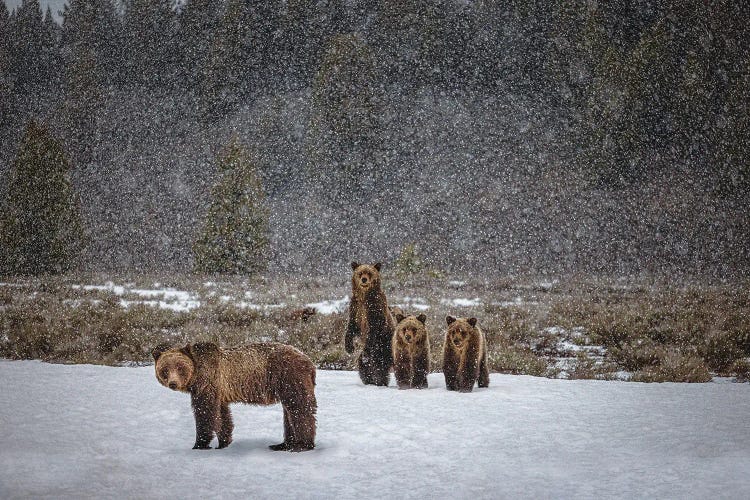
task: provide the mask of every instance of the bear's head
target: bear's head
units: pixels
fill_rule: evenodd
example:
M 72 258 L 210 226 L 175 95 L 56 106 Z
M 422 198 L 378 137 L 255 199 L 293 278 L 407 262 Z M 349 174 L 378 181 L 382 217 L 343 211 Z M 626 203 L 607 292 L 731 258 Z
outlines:
M 367 291 L 380 288 L 380 275 L 381 263 L 376 263 L 372 265 L 364 264 L 360 264 L 356 262 L 352 262 L 351 265 L 353 271 L 352 280 L 353 292 L 365 293 Z
M 184 347 L 171 347 L 163 344 L 156 347 L 152 352 L 155 362 L 155 369 L 157 380 L 164 386 L 176 391 L 187 392 L 193 380 L 195 374 L 194 347 L 188 344 Z
M 395 333 L 398 339 L 405 344 L 416 344 L 423 341 L 427 336 L 426 328 L 425 327 L 426 315 L 422 313 L 417 316 L 412 315 L 406 316 L 402 313 L 398 313 L 395 318 L 398 322 Z
M 445 318 L 448 325 L 448 331 L 446 337 L 446 343 L 450 343 L 452 347 L 458 350 L 464 349 L 469 343 L 473 337 L 477 335 L 477 318 L 457 318 L 449 315 Z

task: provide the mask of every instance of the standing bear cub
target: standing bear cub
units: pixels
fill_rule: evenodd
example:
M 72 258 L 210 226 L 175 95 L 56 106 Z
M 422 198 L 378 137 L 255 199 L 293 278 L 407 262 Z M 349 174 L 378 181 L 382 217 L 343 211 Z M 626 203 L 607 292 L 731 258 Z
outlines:
M 212 343 L 197 343 L 179 347 L 159 346 L 152 352 L 155 362 L 156 377 L 161 384 L 173 390 L 190 393 L 196 426 L 196 437 L 194 449 L 208 449 L 215 433 L 218 439 L 218 448 L 226 448 L 232 441 L 233 423 L 229 403 L 240 402 L 250 404 L 269 405 L 280 402 L 283 408 L 284 422 L 284 442 L 269 447 L 273 450 L 304 451 L 314 448 L 316 428 L 315 366 L 307 356 L 293 347 L 278 343 L 257 343 L 235 348 L 221 348 Z
M 444 346 L 443 369 L 447 389 L 463 392 L 471 392 L 475 383 L 481 388 L 489 386 L 489 373 L 488 369 L 486 341 L 483 333 L 477 325 L 477 318 L 456 318 L 452 316 L 447 316 L 446 321 L 448 325 Z
M 405 316 L 402 312 L 395 315 L 397 324 L 392 343 L 392 347 L 394 363 L 394 372 L 399 389 L 415 388 L 420 389 L 428 387 L 427 376 L 429 372 L 430 345 L 425 325 L 426 318 L 425 314 Z
M 352 295 L 349 310 L 349 319 L 345 339 L 345 348 L 348 353 L 354 352 L 354 338 L 358 336 L 361 338 L 362 349 L 357 359 L 359 375 L 363 383 L 367 385 L 388 386 L 390 369 L 393 363 L 391 345 L 395 324 L 384 293 L 381 287 L 380 273 L 381 263 L 366 266 L 352 261 Z

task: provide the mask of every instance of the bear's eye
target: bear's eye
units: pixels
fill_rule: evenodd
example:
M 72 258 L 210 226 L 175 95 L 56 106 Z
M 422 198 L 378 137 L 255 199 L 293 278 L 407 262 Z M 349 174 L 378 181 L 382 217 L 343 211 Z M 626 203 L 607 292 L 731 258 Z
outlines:
M 169 378 L 168 377 L 168 370 L 166 369 L 162 369 L 160 373 L 160 378 L 165 379 Z

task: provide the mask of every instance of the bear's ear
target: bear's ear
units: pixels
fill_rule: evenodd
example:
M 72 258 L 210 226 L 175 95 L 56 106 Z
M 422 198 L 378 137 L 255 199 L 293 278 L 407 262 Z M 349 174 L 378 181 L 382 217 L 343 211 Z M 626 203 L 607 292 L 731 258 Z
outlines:
M 351 265 L 352 270 L 355 270 L 361 265 L 355 261 L 353 261 L 352 260 Z
M 182 348 L 180 350 L 181 353 L 192 359 L 194 359 L 193 347 L 192 345 L 188 343 Z
M 426 320 L 426 315 L 423 313 L 421 313 L 415 318 L 423 324 L 425 324 Z
M 219 348 L 215 343 L 207 342 L 197 343 L 191 345 L 186 346 L 191 350 L 189 355 L 194 361 L 199 357 L 208 355 L 213 353 L 218 352 Z
M 472 317 L 467 320 L 467 322 L 471 325 L 469 326 L 475 327 L 477 323 L 477 318 L 473 317 Z
M 397 323 L 399 323 L 405 319 L 406 317 L 404 314 L 399 312 L 400 313 L 396 313 L 395 318 Z
M 446 321 L 448 325 L 449 325 L 456 321 L 456 318 L 452 316 L 448 315 L 446 318 Z
M 372 266 L 378 271 L 380 271 L 382 266 L 382 263 L 378 262 L 379 263 L 376 263 Z
M 162 354 L 171 348 L 172 347 L 168 344 L 164 343 L 159 343 L 152 351 L 152 355 L 154 359 L 154 361 L 157 361 Z

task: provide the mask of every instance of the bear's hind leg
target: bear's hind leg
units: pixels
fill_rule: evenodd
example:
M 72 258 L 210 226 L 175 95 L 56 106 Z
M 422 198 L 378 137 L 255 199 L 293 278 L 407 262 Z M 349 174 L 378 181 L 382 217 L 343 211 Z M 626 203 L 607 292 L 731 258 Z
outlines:
M 315 447 L 317 401 L 314 392 L 315 384 L 315 374 L 313 366 L 309 379 L 303 380 L 298 380 L 285 387 L 285 391 L 281 395 L 281 401 L 284 411 L 284 442 L 270 447 L 274 450 L 301 451 L 310 450 Z
M 489 386 L 490 379 L 489 374 L 487 359 L 486 352 L 480 364 L 478 382 L 478 387 L 485 388 Z

